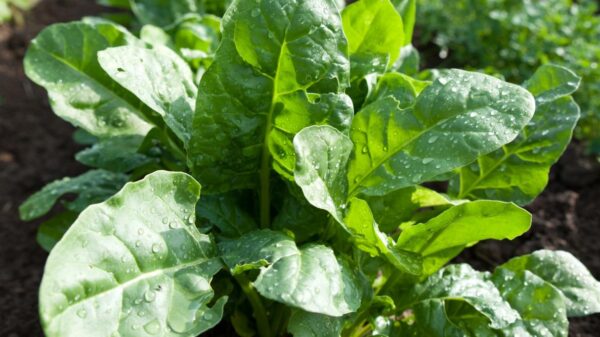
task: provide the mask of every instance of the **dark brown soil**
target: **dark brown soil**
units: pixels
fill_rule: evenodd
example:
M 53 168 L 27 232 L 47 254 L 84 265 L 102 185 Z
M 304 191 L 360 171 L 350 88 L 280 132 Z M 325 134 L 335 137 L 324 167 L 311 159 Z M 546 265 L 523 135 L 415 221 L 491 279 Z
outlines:
M 45 93 L 25 78 L 22 67 L 22 59 L 28 43 L 40 30 L 51 23 L 78 19 L 82 16 L 102 12 L 93 0 L 46 0 L 25 16 L 25 24 L 22 28 L 6 24 L 0 27 L 0 240 L 0 337 L 32 337 L 43 336 L 38 322 L 37 305 L 37 291 L 43 270 L 46 254 L 36 245 L 35 236 L 38 223 L 24 223 L 18 220 L 17 207 L 26 197 L 54 179 L 78 174 L 85 169 L 72 159 L 78 148 L 71 139 L 73 128 L 52 114 Z M 529 209 L 536 215 L 532 232 L 515 242 L 485 243 L 466 252 L 461 258 L 482 269 L 488 269 L 512 257 L 543 248 L 568 250 L 582 260 L 599 279 L 600 277 L 600 190 L 599 167 L 580 154 L 577 146 L 572 146 L 567 159 L 554 170 L 551 186 Z M 600 334 L 600 315 L 573 320 L 570 337 L 594 337 Z

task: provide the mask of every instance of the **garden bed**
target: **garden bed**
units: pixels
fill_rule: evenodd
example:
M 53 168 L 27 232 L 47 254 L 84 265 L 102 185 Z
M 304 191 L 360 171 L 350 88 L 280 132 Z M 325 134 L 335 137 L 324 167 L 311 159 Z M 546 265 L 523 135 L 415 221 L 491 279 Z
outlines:
M 42 336 L 37 313 L 37 293 L 47 255 L 35 242 L 36 227 L 39 223 L 23 223 L 18 219 L 17 206 L 28 196 L 52 180 L 81 173 L 84 169 L 72 158 L 78 149 L 71 137 L 73 129 L 51 113 L 45 92 L 25 78 L 22 67 L 22 60 L 29 40 L 47 25 L 56 22 L 73 20 L 99 12 L 100 8 L 94 5 L 92 0 L 46 0 L 25 16 L 27 24 L 23 27 L 0 26 L 0 232 L 4 242 L 0 247 L 0 313 L 3 319 L 0 323 L 0 336 L 12 337 L 23 336 Z M 600 206 L 600 167 L 585 158 L 575 143 L 553 172 L 549 189 L 528 208 L 534 213 L 534 225 L 530 233 L 513 242 L 484 243 L 463 254 L 459 259 L 473 264 L 475 268 L 488 269 L 514 256 L 528 253 L 541 248 L 566 250 L 574 254 L 589 268 L 596 278 L 600 278 Z M 600 315 L 572 320 L 571 337 L 593 337 L 600 331 Z M 230 335 L 221 331 L 220 336 Z

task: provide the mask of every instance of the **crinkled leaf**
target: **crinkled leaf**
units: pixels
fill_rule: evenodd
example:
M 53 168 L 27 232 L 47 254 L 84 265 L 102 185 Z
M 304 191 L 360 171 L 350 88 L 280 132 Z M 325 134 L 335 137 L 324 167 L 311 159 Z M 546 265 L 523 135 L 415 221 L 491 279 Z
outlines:
M 200 234 L 194 225 L 194 209 L 200 193 L 200 185 L 186 174 L 158 171 L 139 182 L 127 184 L 122 191 L 104 203 L 92 206 L 85 210 L 50 254 L 40 290 L 40 314 L 47 337 L 98 337 L 159 335 L 164 336 L 196 336 L 217 324 L 221 319 L 225 298 L 218 300 L 211 309 L 207 306 L 213 297 L 213 291 L 210 285 L 211 277 L 222 268 L 209 236 Z
M 342 14 L 343 27 L 348 40 L 353 79 L 361 79 L 366 75 L 372 73 L 384 73 L 396 60 L 404 43 L 404 31 L 402 19 L 389 0 L 361 0 L 346 7 Z
M 118 135 L 144 135 L 151 127 L 142 117 L 146 113 L 140 110 L 140 101 L 124 89 L 114 84 L 113 80 L 103 71 L 97 60 L 96 53 L 107 48 L 126 45 L 137 45 L 141 43 L 123 28 L 107 21 L 99 20 L 88 20 L 79 22 L 55 24 L 45 29 L 32 41 L 24 61 L 26 74 L 31 80 L 47 89 L 53 110 L 60 117 L 98 137 L 106 137 Z
M 145 155 L 138 152 L 144 138 L 137 135 L 132 135 L 128 136 L 117 136 L 101 140 L 90 148 L 84 150 L 76 154 L 76 160 L 88 166 L 101 169 L 124 173 L 129 172 L 144 165 L 151 163 L 153 159 Z
M 502 268 L 510 270 L 516 273 L 526 271 L 533 273 L 558 289 L 564 297 L 568 314 L 571 318 L 593 314 L 600 312 L 600 284 L 580 261 L 568 252 L 559 251 L 555 252 L 546 250 L 541 250 L 528 255 L 516 258 L 503 265 Z
M 519 312 L 522 319 L 503 329 L 504 335 L 508 336 L 541 337 L 545 336 L 562 337 L 568 337 L 568 323 L 565 304 L 562 294 L 550 284 L 534 274 L 526 271 L 513 272 L 504 268 L 497 268 L 491 278 L 504 298 L 513 308 Z
M 27 221 L 38 218 L 49 212 L 58 200 L 66 194 L 74 194 L 78 195 L 77 199 L 66 203 L 67 208 L 79 212 L 91 204 L 103 201 L 110 197 L 120 190 L 123 185 L 128 181 L 128 176 L 123 174 L 102 170 L 93 170 L 73 178 L 65 178 L 53 182 L 47 185 L 41 190 L 30 197 L 20 206 L 19 211 L 22 220 Z
M 36 240 L 41 247 L 49 253 L 56 244 L 57 244 L 76 219 L 78 214 L 70 211 L 66 211 L 61 213 L 42 223 L 38 229 L 37 233 Z
M 320 314 L 311 313 L 300 310 L 294 310 L 289 318 L 288 331 L 290 333 L 295 337 L 340 337 L 341 335 L 343 324 L 343 319 L 336 317 L 332 317 Z
M 276 170 L 288 178 L 292 178 L 294 159 L 292 140 L 294 135 L 304 127 L 315 124 L 331 124 L 341 129 L 348 129 L 352 116 L 352 106 L 348 97 L 339 93 L 347 86 L 349 69 L 346 40 L 342 31 L 339 13 L 333 0 L 284 1 L 280 0 L 235 1 L 223 19 L 222 42 L 209 69 L 202 77 L 194 123 L 194 132 L 189 152 L 190 168 L 209 190 L 216 191 L 254 187 L 259 180 L 259 172 L 263 172 L 262 181 L 268 179 L 266 173 L 271 167 L 270 157 L 273 156 Z
M 399 296 L 395 297 L 397 305 L 401 305 L 403 309 L 410 309 L 414 311 L 416 324 L 421 325 L 430 324 L 434 326 L 438 324 L 431 321 L 439 320 L 445 325 L 444 308 L 454 301 L 460 301 L 465 302 L 487 318 L 491 328 L 498 329 L 506 327 L 520 319 L 520 315 L 503 299 L 500 293 L 493 283 L 487 280 L 482 273 L 477 272 L 467 265 L 451 265 L 430 276 L 426 281 L 415 285 L 409 289 L 397 290 Z M 449 336 L 459 336 L 454 333 Z
M 329 247 L 311 244 L 298 248 L 293 239 L 282 233 L 269 230 L 262 230 L 249 233 L 236 240 L 226 240 L 218 244 L 224 261 L 234 274 L 248 270 L 260 268 L 260 273 L 254 284 L 259 293 L 265 297 L 310 312 L 324 314 L 337 317 L 355 311 L 359 308 L 362 298 L 362 277 L 353 271 L 345 261 L 337 258 Z
M 424 271 L 425 275 L 432 274 L 461 252 L 465 248 L 481 241 L 491 239 L 500 240 L 507 239 L 511 240 L 528 231 L 531 225 L 531 215 L 525 210 L 513 204 L 494 201 L 476 201 L 455 206 L 445 211 L 436 217 L 423 224 L 417 224 L 403 228 L 396 245 L 401 249 L 423 255 Z
M 450 191 L 460 198 L 494 199 L 514 202 L 523 205 L 530 202 L 543 191 L 547 184 L 550 167 L 559 159 L 569 143 L 580 114 L 579 107 L 569 95 L 576 89 L 579 83 L 579 78 L 569 70 L 556 66 L 547 65 L 540 68 L 525 85 L 535 95 L 538 104 L 535 115 L 516 140 L 499 150 L 479 158 L 477 162 L 461 169 L 460 174 L 451 181 Z
M 413 107 L 401 110 L 399 101 L 390 96 L 369 104 L 355 116 L 350 139 L 356 144 L 349 166 L 349 194 L 383 195 L 391 191 L 423 182 L 472 162 L 481 155 L 491 152 L 514 139 L 534 114 L 534 98 L 524 89 L 486 75 L 456 70 L 450 70 L 442 73 L 438 79 L 422 91 Z
M 103 69 L 110 75 L 113 80 L 136 95 L 139 99 L 163 117 L 166 124 L 184 143 L 188 142 L 191 136 L 192 117 L 195 106 L 197 91 L 190 68 L 177 54 L 165 47 L 157 46 L 152 49 L 143 48 L 134 46 L 124 46 L 101 51 L 98 55 L 98 59 Z

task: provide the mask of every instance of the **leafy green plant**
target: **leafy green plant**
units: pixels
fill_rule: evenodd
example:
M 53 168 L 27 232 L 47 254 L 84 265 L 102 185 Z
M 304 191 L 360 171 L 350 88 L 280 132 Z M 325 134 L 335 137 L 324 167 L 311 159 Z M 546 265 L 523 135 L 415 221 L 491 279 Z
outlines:
M 565 0 L 532 1 L 520 0 L 464 0 L 454 1 L 450 6 L 444 1 L 436 0 L 430 1 L 421 1 L 419 6 L 420 32 L 419 43 L 424 45 L 431 42 L 440 47 L 444 66 L 471 67 L 501 74 L 511 81 L 526 81 L 540 65 L 550 63 L 558 64 L 568 67 L 583 77 L 582 87 L 573 95 L 582 108 L 583 114 L 577 133 L 580 139 L 589 140 L 600 139 L 600 57 L 600 48 L 597 43 L 600 38 L 600 20 L 597 2 L 592 0 L 577 1 Z
M 541 251 L 506 262 L 492 273 L 476 271 L 466 265 L 446 265 L 464 249 L 486 239 L 513 239 L 529 230 L 532 216 L 518 205 L 532 200 L 545 186 L 548 170 L 567 146 L 580 111 L 571 97 L 580 79 L 567 68 L 545 65 L 521 87 L 486 75 L 459 70 L 441 71 L 433 82 L 420 81 L 398 71 L 414 60 L 401 55 L 410 49 L 414 2 L 394 6 L 389 0 L 363 0 L 341 11 L 334 1 L 235 0 L 222 19 L 220 44 L 197 87 L 193 70 L 172 45 L 152 44 L 105 20 L 90 19 L 48 27 L 32 43 L 25 60 L 27 76 L 47 89 L 55 113 L 81 129 L 75 139 L 91 147 L 78 154 L 77 159 L 95 169 L 81 176 L 52 183 L 20 206 L 23 219 L 40 218 L 61 199 L 66 210 L 42 225 L 37 239 L 50 253 L 40 291 L 40 314 L 47 337 L 94 336 L 198 336 L 227 318 L 240 336 L 422 336 L 567 336 L 567 318 L 600 312 L 600 285 L 577 259 L 565 252 Z M 433 181 L 450 181 L 445 194 L 423 185 Z

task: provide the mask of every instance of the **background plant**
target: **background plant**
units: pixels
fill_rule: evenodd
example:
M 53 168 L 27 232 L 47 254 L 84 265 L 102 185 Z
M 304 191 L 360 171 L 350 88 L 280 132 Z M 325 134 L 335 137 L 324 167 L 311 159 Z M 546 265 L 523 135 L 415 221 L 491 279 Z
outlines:
M 476 271 L 466 265 L 445 265 L 464 249 L 486 239 L 513 239 L 529 230 L 532 216 L 522 208 L 545 188 L 549 168 L 564 152 L 580 112 L 571 96 L 581 80 L 567 68 L 546 64 L 520 87 L 486 75 L 454 69 L 437 72 L 434 81 L 421 81 L 399 71 L 414 69 L 414 50 L 410 45 L 415 2 L 392 3 L 387 0 L 362 0 L 340 11 L 335 1 L 234 0 L 221 22 L 218 45 L 205 69 L 196 68 L 177 45 L 142 38 L 110 21 L 92 18 L 48 27 L 32 42 L 25 61 L 27 76 L 47 89 L 54 112 L 80 129 L 75 139 L 91 146 L 76 157 L 94 169 L 81 176 L 52 183 L 20 206 L 24 220 L 39 218 L 61 200 L 65 211 L 41 226 L 38 239 L 50 252 L 40 292 L 40 313 L 46 336 L 197 336 L 227 318 L 240 336 L 365 336 L 514 336 L 567 336 L 568 318 L 600 312 L 600 286 L 583 265 L 567 252 L 540 251 L 508 262 L 491 273 Z M 434 181 L 449 181 L 448 191 L 435 191 L 424 185 Z
M 17 13 L 18 24 L 23 24 L 23 20 L 20 16 L 17 11 L 25 11 L 30 9 L 37 4 L 38 0 L 0 0 L 0 23 L 8 21 Z
M 596 141 L 600 136 L 600 53 L 600 48 L 597 42 L 600 38 L 600 20 L 597 1 L 575 1 L 568 0 L 533 1 L 525 0 L 466 0 L 454 1 L 450 7 L 443 0 L 420 1 L 419 12 L 420 28 L 419 44 L 423 45 L 432 42 L 439 47 L 443 66 L 485 69 L 491 73 L 501 74 L 511 81 L 523 81 L 530 77 L 540 65 L 548 63 L 560 64 L 573 70 L 583 78 L 581 88 L 573 95 L 582 108 L 583 116 L 578 128 L 578 136 L 582 139 Z

